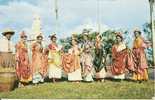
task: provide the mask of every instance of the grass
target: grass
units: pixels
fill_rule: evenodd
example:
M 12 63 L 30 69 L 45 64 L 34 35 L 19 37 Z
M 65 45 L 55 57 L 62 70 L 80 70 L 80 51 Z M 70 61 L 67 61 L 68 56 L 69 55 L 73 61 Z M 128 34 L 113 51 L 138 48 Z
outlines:
M 32 98 L 41 99 L 47 99 L 54 98 L 58 99 L 65 98 L 65 99 L 69 98 L 74 99 L 76 98 L 81 99 L 81 98 L 86 99 L 95 98 L 93 99 L 98 99 L 102 98 L 107 99 L 130 99 L 151 99 L 154 95 L 155 90 L 154 87 L 154 81 L 152 80 L 147 81 L 140 84 L 135 82 L 127 81 L 118 82 L 114 81 L 107 80 L 106 82 L 102 82 L 84 83 L 83 82 L 79 83 L 74 83 L 63 81 L 65 82 L 54 83 L 54 84 L 49 82 L 42 84 L 36 85 L 38 86 L 30 85 L 22 88 L 18 88 L 11 92 L 0 93 L 0 98 L 9 98 L 34 99 Z
M 155 87 L 154 89 L 155 80 L 150 80 L 146 82 L 144 82 L 140 84 L 136 82 L 128 81 L 117 82 L 117 81 L 106 80 L 106 82 L 101 82 L 83 83 L 85 82 L 77 83 L 73 83 L 65 81 L 56 83 L 46 82 L 44 84 L 40 84 L 36 86 L 32 85 L 28 85 L 28 86 L 21 88 L 17 88 L 14 90 L 10 92 L 0 92 L 0 98 L 9 98 L 16 99 L 14 98 L 21 99 L 52 99 L 50 98 L 59 99 L 63 99 L 61 98 L 68 99 L 68 98 L 75 99 L 91 99 L 89 98 L 96 99 L 151 99 L 154 95 L 155 97 Z M 15 71 L 12 69 L 0 69 L 2 72 L 5 71 Z M 151 69 L 149 69 L 149 77 L 152 77 L 153 74 L 150 74 L 154 71 Z

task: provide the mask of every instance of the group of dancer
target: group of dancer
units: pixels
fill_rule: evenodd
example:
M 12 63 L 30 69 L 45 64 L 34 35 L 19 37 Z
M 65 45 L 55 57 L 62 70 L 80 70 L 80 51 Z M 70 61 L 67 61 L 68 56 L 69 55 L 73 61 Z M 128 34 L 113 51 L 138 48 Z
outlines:
M 71 48 L 66 51 L 57 44 L 57 37 L 55 33 L 49 36 L 51 43 L 45 48 L 42 43 L 43 39 L 43 35 L 38 35 L 35 42 L 32 42 L 31 48 L 27 46 L 27 36 L 25 32 L 21 32 L 19 42 L 15 45 L 16 51 L 15 55 L 16 61 L 16 73 L 19 80 L 21 86 L 23 86 L 27 83 L 31 82 L 35 84 L 43 83 L 45 78 L 49 78 L 54 83 L 61 79 L 63 77 L 67 77 L 68 81 L 80 83 L 78 82 L 83 81 L 90 82 L 97 81 L 104 81 L 105 78 L 110 77 L 116 79 L 125 79 L 126 73 L 132 73 L 132 78 L 130 79 L 140 82 L 148 80 L 147 65 L 147 61 L 145 52 L 145 48 L 149 46 L 147 42 L 142 38 L 140 30 L 136 29 L 134 32 L 135 40 L 134 38 L 133 46 L 131 49 L 127 47 L 123 41 L 124 40 L 121 32 L 116 32 L 116 40 L 111 49 L 112 53 L 112 62 L 107 71 L 106 58 L 106 53 L 103 46 L 104 46 L 102 37 L 100 34 L 96 34 L 96 38 L 95 43 L 89 40 L 89 32 L 82 33 L 84 41 L 80 47 L 76 35 L 72 36 L 71 44 Z M 32 55 L 30 60 L 29 53 L 30 51 Z M 10 34 L 7 33 L 3 35 Z

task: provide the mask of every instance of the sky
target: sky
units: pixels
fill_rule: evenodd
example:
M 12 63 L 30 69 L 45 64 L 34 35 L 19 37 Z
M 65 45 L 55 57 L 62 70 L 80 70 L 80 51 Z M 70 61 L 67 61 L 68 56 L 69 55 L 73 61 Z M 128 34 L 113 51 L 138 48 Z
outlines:
M 56 32 L 56 33 L 59 38 L 63 38 L 69 36 L 73 33 L 79 33 L 81 32 L 83 28 L 93 28 L 93 30 L 97 30 L 98 23 L 99 21 L 100 22 L 101 30 L 102 31 L 109 29 L 119 29 L 119 28 L 131 30 L 131 33 L 134 27 L 142 27 L 143 23 L 149 22 L 149 5 L 148 0 L 94 0 L 58 0 L 58 21 L 56 21 L 55 12 L 55 5 L 54 0 L 0 0 L 0 32 L 7 28 L 11 28 L 12 29 L 16 32 L 14 36 L 13 37 L 13 41 L 17 42 L 19 35 L 19 33 L 24 30 L 28 34 L 32 32 L 32 24 L 34 20 L 34 15 L 39 15 L 41 20 L 42 33 L 43 33 L 45 37 L 47 37 L 52 33 Z M 99 9 L 99 20 L 98 22 L 98 18 L 97 14 L 98 10 L 96 9 Z

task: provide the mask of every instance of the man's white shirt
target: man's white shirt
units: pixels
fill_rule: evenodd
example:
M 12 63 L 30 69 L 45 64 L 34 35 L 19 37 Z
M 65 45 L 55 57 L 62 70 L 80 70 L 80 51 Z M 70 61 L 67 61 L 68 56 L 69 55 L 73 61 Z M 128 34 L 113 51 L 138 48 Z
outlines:
M 0 38 L 0 52 L 9 52 L 15 53 L 15 45 L 11 42 L 13 41 L 9 41 L 6 37 L 2 36 L 4 37 Z M 10 51 L 9 50 L 10 48 Z

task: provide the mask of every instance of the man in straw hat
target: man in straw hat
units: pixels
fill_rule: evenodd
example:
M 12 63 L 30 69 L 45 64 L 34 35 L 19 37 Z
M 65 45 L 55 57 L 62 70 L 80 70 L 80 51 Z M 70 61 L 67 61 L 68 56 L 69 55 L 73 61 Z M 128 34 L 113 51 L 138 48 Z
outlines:
M 14 48 L 15 50 L 13 43 L 11 42 L 11 38 L 14 34 L 15 32 L 14 31 L 10 29 L 7 29 L 3 31 L 2 34 L 3 36 L 0 40 L 0 66 L 5 67 L 15 67 L 15 61 L 13 53 L 14 53 Z

